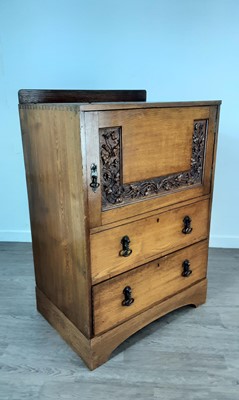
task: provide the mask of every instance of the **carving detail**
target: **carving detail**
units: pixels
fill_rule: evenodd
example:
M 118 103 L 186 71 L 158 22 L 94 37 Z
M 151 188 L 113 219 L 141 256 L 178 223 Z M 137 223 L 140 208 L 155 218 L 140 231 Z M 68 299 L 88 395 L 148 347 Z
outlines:
M 128 184 L 122 184 L 122 178 L 121 165 L 122 159 L 121 155 L 122 139 L 121 127 L 103 128 L 100 129 L 101 172 L 102 188 L 102 204 L 103 210 L 119 206 L 121 204 L 126 204 L 147 197 L 152 197 L 168 191 L 176 191 L 182 188 L 202 183 L 204 160 L 205 146 L 207 131 L 207 120 L 198 120 L 194 122 L 194 128 L 192 144 L 191 169 L 187 171 L 166 176 L 162 176 L 145 181 L 136 182 Z

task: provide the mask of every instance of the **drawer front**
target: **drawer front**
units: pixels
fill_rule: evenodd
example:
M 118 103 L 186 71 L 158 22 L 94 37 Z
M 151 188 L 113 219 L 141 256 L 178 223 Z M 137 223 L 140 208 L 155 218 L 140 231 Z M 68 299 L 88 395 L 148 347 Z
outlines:
M 97 335 L 123 322 L 138 313 L 143 311 L 166 298 L 171 296 L 200 280 L 206 277 L 208 249 L 207 241 L 203 241 L 196 244 L 151 262 L 121 275 L 99 284 L 93 287 L 94 323 L 94 333 Z
M 114 228 L 90 235 L 91 249 L 91 268 L 93 284 L 94 284 L 140 265 L 164 254 L 192 244 L 208 237 L 209 204 L 209 200 L 205 200 L 156 215 Z M 126 242 L 128 237 L 130 243 Z
M 120 110 L 85 113 L 85 125 L 87 148 L 87 170 L 88 202 L 90 210 L 90 228 L 99 226 L 166 206 L 171 204 L 209 194 L 213 151 L 215 124 L 215 108 L 205 107 L 184 107 L 180 108 L 165 108 Z

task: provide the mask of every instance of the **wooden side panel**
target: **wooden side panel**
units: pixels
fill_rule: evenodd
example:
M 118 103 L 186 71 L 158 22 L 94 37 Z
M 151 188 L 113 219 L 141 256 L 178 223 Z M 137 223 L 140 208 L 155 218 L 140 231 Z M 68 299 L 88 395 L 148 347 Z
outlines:
M 211 193 L 210 204 L 209 229 L 210 232 L 211 214 L 212 202 L 213 198 L 214 184 L 214 180 L 216 164 L 216 155 L 217 151 L 218 133 L 219 121 L 220 113 L 220 105 L 217 106 L 213 107 L 211 107 L 210 112 L 210 119 L 215 121 L 211 128 L 214 135 L 213 150 L 211 167 L 210 176 Z
M 205 200 L 187 206 L 174 209 L 170 211 L 156 214 L 153 216 L 90 235 L 91 247 L 91 259 L 92 277 L 93 283 L 97 283 L 149 261 L 167 253 L 189 245 L 208 237 L 209 200 Z M 126 235 L 129 237 L 132 254 L 126 257 L 119 255 L 122 248 L 121 240 Z M 183 220 L 185 216 L 189 216 L 191 220 L 192 233 L 188 234 L 181 233 L 184 226 Z
M 96 335 L 105 331 L 139 313 L 165 298 L 169 297 L 202 279 L 206 277 L 207 257 L 207 240 L 194 245 L 135 269 L 131 271 L 97 285 L 93 288 L 94 310 L 94 331 Z M 122 303 L 124 296 L 123 291 L 125 287 L 130 287 L 134 301 L 130 306 L 123 306 Z M 182 275 L 183 270 L 182 265 L 186 259 L 190 262 L 191 275 L 184 277 Z
M 56 107 L 26 106 L 20 109 L 20 113 L 27 182 L 30 213 L 36 282 L 39 289 L 88 337 L 91 335 L 91 312 L 88 261 L 89 257 L 87 243 L 88 228 L 84 194 L 83 166 L 81 157 L 80 128 L 79 114 L 69 108 L 60 110 Z

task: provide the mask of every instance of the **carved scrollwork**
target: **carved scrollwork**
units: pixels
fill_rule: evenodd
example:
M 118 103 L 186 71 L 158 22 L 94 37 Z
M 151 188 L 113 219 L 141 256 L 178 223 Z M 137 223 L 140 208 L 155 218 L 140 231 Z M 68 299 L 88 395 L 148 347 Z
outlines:
M 128 184 L 122 184 L 122 134 L 121 127 L 103 128 L 100 129 L 100 146 L 101 168 L 102 194 L 102 206 L 104 210 L 124 204 L 139 200 L 143 198 L 156 196 L 166 192 L 178 190 L 193 185 L 202 183 L 205 147 L 207 131 L 207 120 L 198 120 L 194 122 L 194 127 L 192 145 L 191 169 L 187 171 L 166 176 L 162 176 L 145 181 L 136 182 Z
M 117 127 L 118 128 L 108 128 L 100 129 L 101 137 L 100 135 L 101 143 L 101 177 L 103 184 L 102 183 L 103 206 L 107 206 L 108 203 L 113 204 L 123 203 L 123 187 L 121 183 L 121 174 L 120 172 L 121 168 L 120 164 L 121 160 L 121 128 Z

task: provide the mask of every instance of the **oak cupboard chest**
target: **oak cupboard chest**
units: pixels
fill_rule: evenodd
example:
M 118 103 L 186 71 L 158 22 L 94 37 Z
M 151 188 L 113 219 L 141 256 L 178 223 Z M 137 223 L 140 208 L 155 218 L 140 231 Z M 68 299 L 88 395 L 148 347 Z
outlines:
M 94 369 L 106 361 L 114 349 L 130 335 L 164 314 L 188 304 L 198 306 L 206 301 L 208 244 L 220 101 L 165 103 L 146 103 L 146 91 L 62 91 L 20 90 L 19 95 L 19 107 L 28 191 L 36 282 L 37 307 L 40 312 L 83 359 L 90 369 Z

